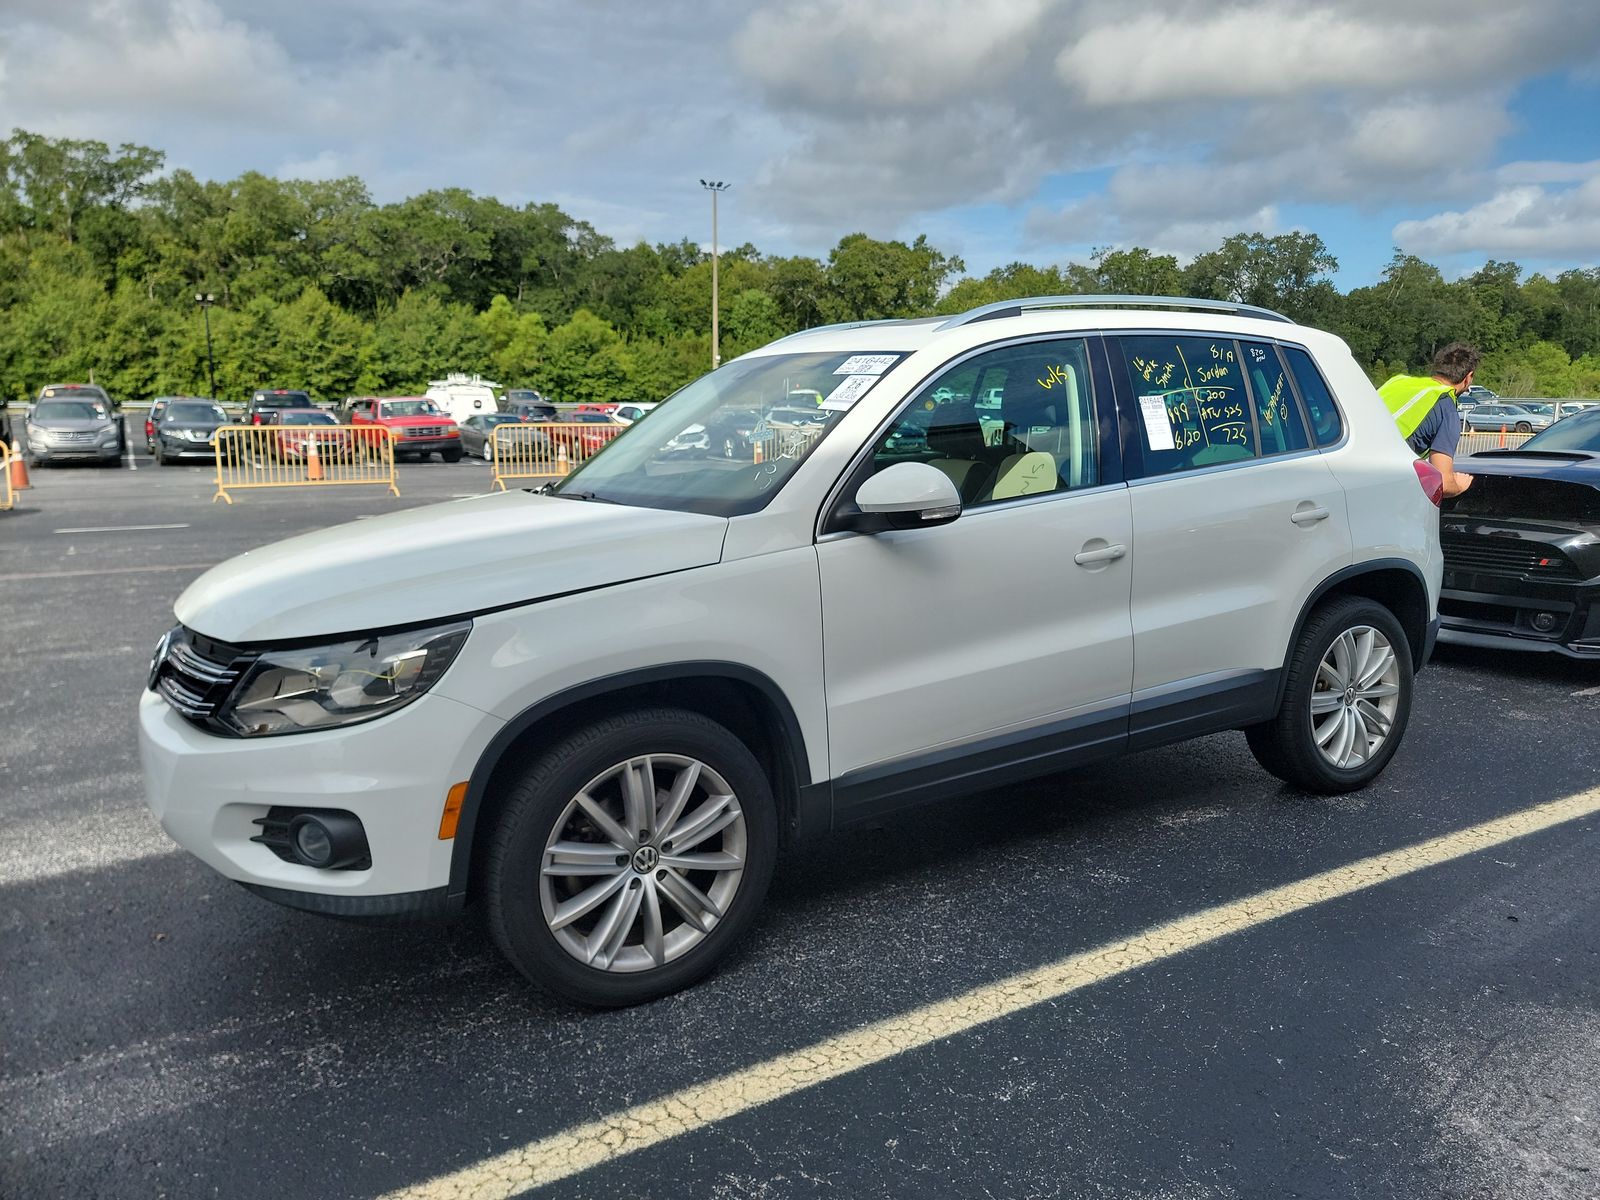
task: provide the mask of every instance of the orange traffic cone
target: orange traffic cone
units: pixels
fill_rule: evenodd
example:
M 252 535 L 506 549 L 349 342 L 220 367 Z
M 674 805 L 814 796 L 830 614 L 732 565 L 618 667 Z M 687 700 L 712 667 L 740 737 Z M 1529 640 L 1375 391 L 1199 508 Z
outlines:
M 764 460 L 764 453 L 763 442 L 757 439 L 753 444 L 753 464 L 758 465 L 762 464 Z
M 557 473 L 563 475 L 568 474 L 570 469 L 568 458 L 566 444 L 563 442 L 558 445 L 557 464 Z
M 324 477 L 320 459 L 317 438 L 313 435 L 308 441 L 306 458 L 307 474 L 308 481 L 321 481 Z
M 1499 446 L 1502 448 L 1506 447 L 1507 443 L 1507 425 L 1503 424 L 1500 433 Z
M 25 460 L 17 442 L 13 440 L 10 450 L 10 462 L 9 467 L 11 487 L 14 491 L 32 488 Z

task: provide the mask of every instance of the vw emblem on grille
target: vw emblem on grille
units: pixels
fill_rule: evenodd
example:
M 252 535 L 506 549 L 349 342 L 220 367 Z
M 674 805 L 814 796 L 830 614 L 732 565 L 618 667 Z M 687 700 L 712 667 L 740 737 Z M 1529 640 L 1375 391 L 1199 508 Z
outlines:
M 639 848 L 632 857 L 632 864 L 635 870 L 643 874 L 647 874 L 655 869 L 659 863 L 660 857 L 658 850 L 654 846 L 646 845 Z
M 147 687 L 151 690 L 155 689 L 161 667 L 166 658 L 175 630 L 169 629 L 158 641 L 150 663 L 147 679 Z

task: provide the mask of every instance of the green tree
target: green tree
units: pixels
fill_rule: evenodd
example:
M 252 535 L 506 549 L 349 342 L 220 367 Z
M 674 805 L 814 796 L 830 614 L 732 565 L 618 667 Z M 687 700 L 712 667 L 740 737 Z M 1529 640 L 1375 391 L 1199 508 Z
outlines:
M 898 241 L 878 241 L 858 232 L 844 237 L 829 255 L 821 307 L 825 320 L 843 321 L 919 316 L 933 312 L 944 283 L 952 275 L 965 269 L 960 258 L 943 255 L 920 234 L 911 245 Z

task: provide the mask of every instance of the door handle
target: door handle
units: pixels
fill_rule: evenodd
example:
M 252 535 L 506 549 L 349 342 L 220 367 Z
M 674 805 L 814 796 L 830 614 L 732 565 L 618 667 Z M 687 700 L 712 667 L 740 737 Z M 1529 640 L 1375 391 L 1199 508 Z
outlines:
M 1122 558 L 1126 553 L 1126 546 L 1119 544 L 1114 544 L 1093 550 L 1086 550 L 1076 554 L 1074 560 L 1078 565 L 1087 566 L 1116 560 Z
M 1330 517 L 1330 511 L 1325 507 L 1319 506 L 1315 507 L 1298 509 L 1291 516 L 1291 522 L 1303 526 L 1312 524 Z

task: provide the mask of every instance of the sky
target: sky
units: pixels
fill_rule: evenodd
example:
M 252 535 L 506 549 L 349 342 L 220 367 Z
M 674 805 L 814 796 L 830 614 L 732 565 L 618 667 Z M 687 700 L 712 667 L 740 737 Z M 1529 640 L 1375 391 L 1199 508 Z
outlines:
M 1396 246 L 1460 275 L 1493 257 L 1551 273 L 1600 263 L 1600 0 L 762 0 L 5 0 L 0 6 L 0 128 L 151 146 L 202 178 L 228 179 L 252 169 L 283 177 L 361 176 L 379 203 L 455 185 L 514 204 L 553 202 L 620 243 L 710 241 L 710 205 L 701 178 L 730 182 L 719 203 L 719 243 L 821 257 L 846 233 L 928 240 L 978 275 L 1015 260 L 1041 265 L 1086 259 L 1095 247 L 1144 246 L 1186 259 L 1236 232 L 1316 232 L 1339 259 L 1342 288 L 1374 283 Z

